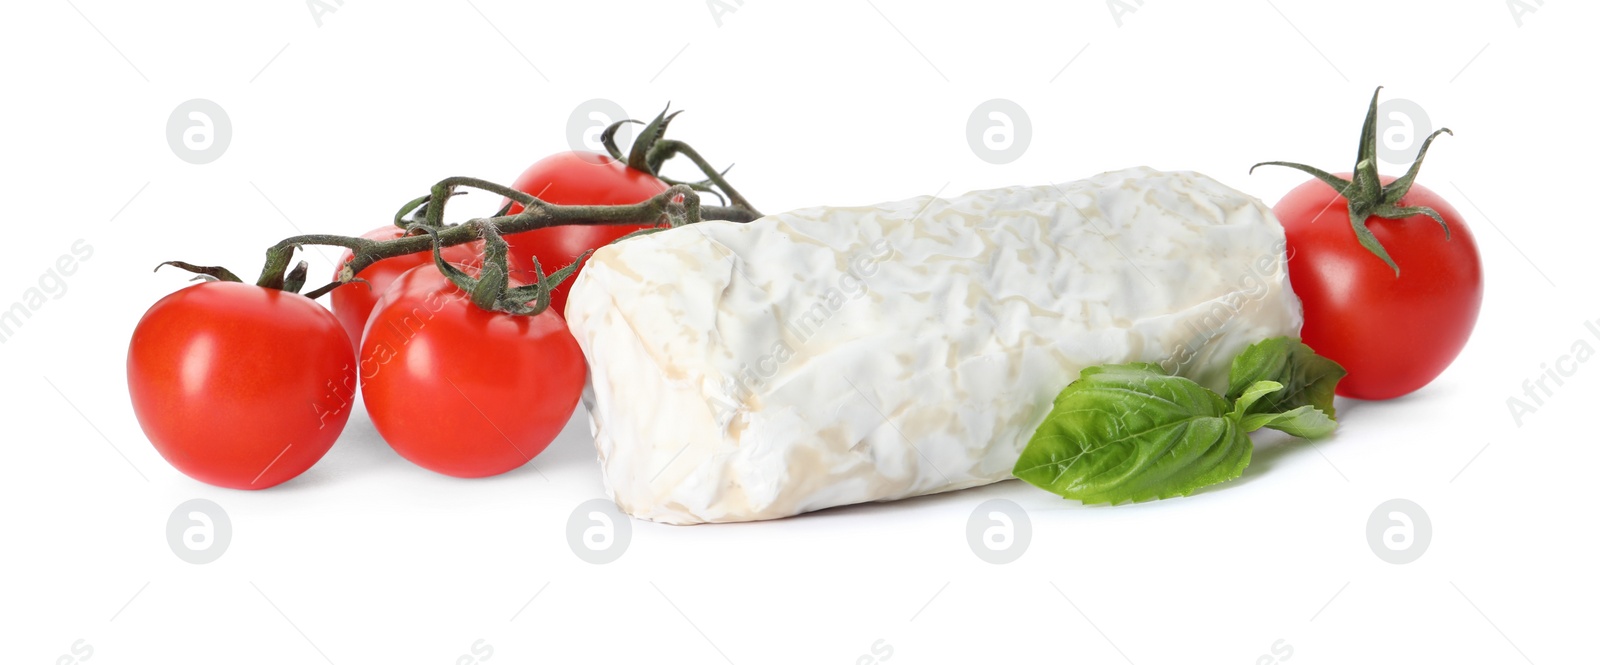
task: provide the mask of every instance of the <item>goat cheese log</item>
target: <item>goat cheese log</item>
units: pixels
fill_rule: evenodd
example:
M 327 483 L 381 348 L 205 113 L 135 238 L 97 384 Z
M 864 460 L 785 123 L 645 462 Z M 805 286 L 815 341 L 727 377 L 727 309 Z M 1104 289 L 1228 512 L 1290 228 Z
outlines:
M 1262 338 L 1299 335 L 1300 303 L 1288 286 L 1282 227 L 1259 201 L 1198 173 L 1132 168 L 1066 184 L 978 191 L 948 199 L 924 197 L 870 206 L 810 208 L 761 218 L 748 224 L 705 221 L 598 249 L 574 284 L 564 314 L 590 365 L 590 382 L 585 395 L 606 487 L 618 506 L 631 516 L 675 524 L 762 520 L 860 502 L 893 500 L 1004 481 L 1057 394 L 1088 365 L 1149 361 L 1222 392 L 1231 357 Z

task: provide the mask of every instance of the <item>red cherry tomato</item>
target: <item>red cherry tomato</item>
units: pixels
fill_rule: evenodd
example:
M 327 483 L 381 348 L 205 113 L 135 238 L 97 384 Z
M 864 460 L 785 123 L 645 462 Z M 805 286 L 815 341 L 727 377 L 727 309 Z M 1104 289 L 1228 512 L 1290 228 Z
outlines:
M 639 203 L 666 190 L 669 186 L 650 174 L 631 168 L 607 155 L 585 152 L 565 152 L 542 159 L 527 168 L 515 182 L 513 187 L 547 202 L 564 205 L 610 205 Z M 532 259 L 536 256 L 544 272 L 549 273 L 568 265 L 584 252 L 601 247 L 625 235 L 651 226 L 645 225 L 601 226 L 589 225 L 566 225 L 534 230 L 505 236 L 510 248 L 510 266 L 513 275 L 531 283 L 534 276 Z M 575 272 L 566 282 L 552 290 L 552 311 L 564 313 L 568 284 L 578 276 Z M 513 204 L 511 213 L 521 212 L 522 206 Z
M 368 282 L 346 284 L 331 291 L 331 301 L 334 312 L 349 337 L 353 353 L 359 353 L 361 345 L 361 333 L 374 306 L 385 290 L 403 273 L 418 266 L 433 263 L 432 252 L 422 252 L 381 260 L 361 271 L 357 276 Z M 478 265 L 481 261 L 482 241 L 443 248 L 441 253 L 446 261 L 465 266 Z M 392 224 L 364 233 L 363 238 L 382 241 L 400 237 L 405 232 Z M 352 251 L 344 250 L 338 266 L 345 266 L 353 256 Z
M 1400 275 L 1358 242 L 1350 222 L 1347 201 L 1322 180 L 1310 180 L 1291 191 L 1272 209 L 1286 230 L 1290 281 L 1304 308 L 1303 341 L 1321 355 L 1340 363 L 1349 373 L 1338 385 L 1337 394 L 1362 399 L 1387 399 L 1410 393 L 1431 382 L 1458 356 L 1474 328 L 1483 295 L 1482 266 L 1473 233 L 1448 201 L 1415 183 L 1398 205 L 1433 207 L 1450 227 L 1450 238 L 1434 219 L 1421 215 L 1400 219 L 1368 218 L 1367 225 L 1400 269 Z
M 286 481 L 306 471 L 327 452 L 346 424 L 356 383 L 354 355 L 336 317 L 316 303 L 297 294 L 232 282 L 209 282 L 187 287 L 156 302 L 137 324 L 129 348 L 127 377 L 135 415 L 149 440 L 168 462 L 188 476 L 213 485 L 239 489 L 263 489 Z
M 587 371 L 578 344 L 552 309 L 530 317 L 480 310 L 437 270 L 423 266 L 403 274 L 381 298 L 365 330 L 360 371 L 364 404 L 379 434 L 403 457 L 434 472 L 459 477 L 487 477 L 516 469 L 543 451 L 565 425 L 577 405 Z

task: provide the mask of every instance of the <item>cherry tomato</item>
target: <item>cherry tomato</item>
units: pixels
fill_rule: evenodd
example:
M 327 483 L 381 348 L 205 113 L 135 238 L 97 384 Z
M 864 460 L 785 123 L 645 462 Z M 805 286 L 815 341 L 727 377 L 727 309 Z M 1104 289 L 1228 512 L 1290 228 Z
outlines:
M 666 190 L 669 186 L 650 174 L 634 169 L 606 155 L 587 152 L 564 152 L 542 159 L 527 168 L 514 183 L 513 187 L 547 202 L 564 205 L 610 205 L 640 203 Z M 510 266 L 512 274 L 528 282 L 533 281 L 533 257 L 537 259 L 547 274 L 568 265 L 584 252 L 601 247 L 625 235 L 651 226 L 646 225 L 598 226 L 594 225 L 563 225 L 505 236 L 510 248 Z M 578 276 L 575 272 L 566 282 L 552 290 L 552 311 L 564 313 L 568 284 Z M 513 204 L 511 213 L 521 212 L 522 206 Z
M 435 268 L 421 267 L 403 274 L 379 301 L 365 331 L 360 372 L 364 404 L 379 434 L 403 457 L 434 472 L 459 477 L 486 477 L 517 469 L 544 450 L 564 426 L 576 407 L 587 372 L 578 344 L 552 309 L 530 317 L 482 310 Z
M 331 292 L 331 301 L 334 313 L 348 335 L 353 352 L 359 354 L 361 343 L 361 334 L 376 302 L 383 293 L 401 274 L 417 266 L 431 264 L 433 260 L 432 252 L 423 252 L 380 260 L 356 275 L 368 283 L 355 282 L 338 287 Z M 481 260 L 482 241 L 443 248 L 441 253 L 446 261 L 464 266 L 478 265 Z M 405 232 L 392 224 L 363 234 L 363 238 L 382 241 L 400 237 Z M 353 258 L 353 251 L 345 250 L 339 262 L 341 268 Z
M 170 294 L 151 307 L 136 326 L 129 348 L 127 376 L 134 412 L 146 436 L 168 462 L 188 476 L 213 485 L 239 489 L 261 489 L 283 483 L 310 468 L 328 451 L 346 424 L 356 383 L 354 355 L 336 317 L 313 301 L 293 293 L 233 282 L 206 282 Z
M 1397 205 L 1429 207 L 1436 210 L 1450 228 L 1449 240 L 1438 222 L 1422 214 L 1401 219 L 1367 218 L 1367 226 L 1399 268 L 1399 274 L 1358 242 L 1350 221 L 1347 200 L 1321 180 L 1311 180 L 1290 191 L 1273 209 L 1286 231 L 1290 281 L 1304 308 L 1303 341 L 1320 354 L 1341 364 L 1349 373 L 1338 385 L 1337 394 L 1362 399 L 1387 399 L 1413 392 L 1435 379 L 1460 353 L 1474 328 L 1483 295 L 1483 273 L 1475 238 L 1457 210 L 1437 194 L 1415 183 Z

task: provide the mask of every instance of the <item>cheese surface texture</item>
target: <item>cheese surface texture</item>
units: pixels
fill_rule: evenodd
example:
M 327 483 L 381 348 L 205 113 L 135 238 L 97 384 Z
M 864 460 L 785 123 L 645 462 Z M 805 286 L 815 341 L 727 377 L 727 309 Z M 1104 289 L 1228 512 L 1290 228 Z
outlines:
M 1221 392 L 1232 357 L 1261 338 L 1299 335 L 1302 313 L 1288 282 L 1281 226 L 1259 201 L 1200 174 L 1135 168 L 1064 184 L 984 190 L 946 199 L 923 197 L 869 206 L 810 208 L 765 217 L 747 224 L 703 222 L 621 242 L 596 251 L 572 287 L 565 314 L 590 366 L 585 396 L 605 483 L 617 506 L 634 517 L 678 524 L 771 519 L 847 504 L 904 498 L 1004 481 L 1056 396 L 1085 366 L 1152 361 Z

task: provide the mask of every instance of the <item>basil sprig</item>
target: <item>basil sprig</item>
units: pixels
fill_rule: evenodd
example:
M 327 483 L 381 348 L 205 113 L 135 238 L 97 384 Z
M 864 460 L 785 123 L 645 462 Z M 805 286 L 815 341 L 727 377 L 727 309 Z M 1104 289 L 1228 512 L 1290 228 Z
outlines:
M 1087 503 L 1116 503 L 1185 496 L 1197 489 L 1238 477 L 1250 461 L 1253 447 L 1247 433 L 1267 426 L 1308 440 L 1328 436 L 1336 427 L 1332 402 L 1335 385 L 1346 373 L 1337 363 L 1319 356 L 1297 339 L 1280 336 L 1254 344 L 1233 360 L 1227 396 L 1220 395 L 1186 378 L 1166 375 L 1158 365 L 1139 363 L 1089 367 L 1055 399 L 1054 407 L 1026 446 L 1012 472 L 1016 477 L 1055 494 Z

